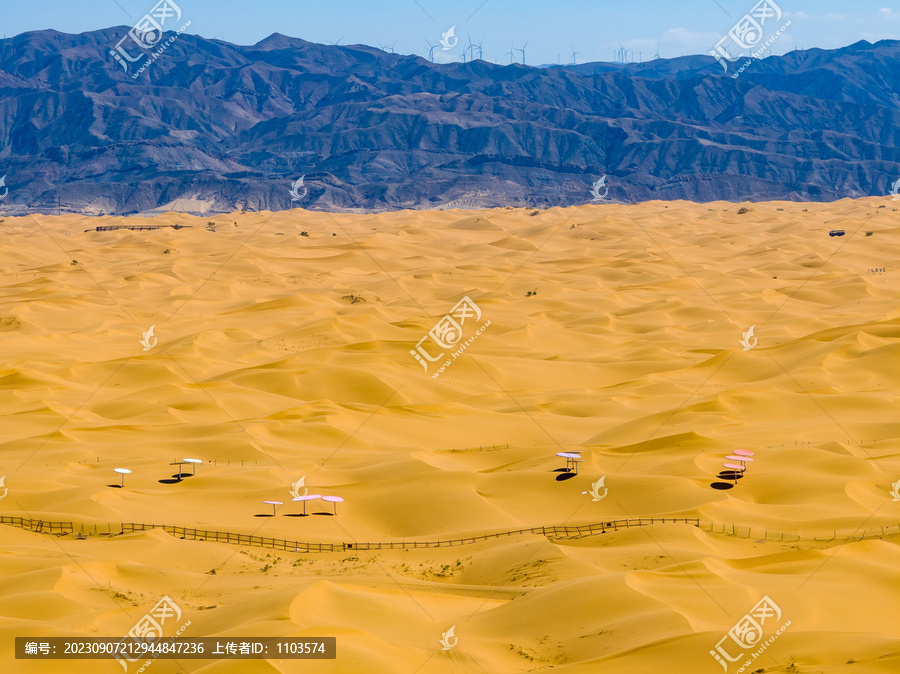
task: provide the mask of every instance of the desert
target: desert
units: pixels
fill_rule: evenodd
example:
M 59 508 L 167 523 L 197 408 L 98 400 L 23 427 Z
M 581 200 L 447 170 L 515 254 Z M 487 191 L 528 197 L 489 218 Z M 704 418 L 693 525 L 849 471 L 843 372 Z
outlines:
M 768 598 L 762 640 L 727 668 L 749 672 L 896 672 L 900 667 L 900 513 L 897 403 L 900 399 L 899 202 L 884 196 L 821 203 L 656 201 L 546 208 L 451 209 L 348 214 L 305 210 L 139 216 L 27 215 L 0 222 L 0 389 L 2 393 L 0 535 L 0 660 L 10 673 L 122 672 L 115 660 L 14 660 L 14 636 L 123 636 L 165 596 L 181 611 L 168 635 L 256 637 L 336 637 L 335 660 L 158 658 L 140 671 L 164 672 L 595 672 L 723 672 L 717 644 L 734 658 L 741 649 L 723 637 Z M 248 545 L 185 535 L 185 529 L 245 535 Z M 741 471 L 722 468 L 737 448 L 753 453 Z M 302 493 L 343 499 L 294 501 Z M 574 470 L 558 452 L 580 457 Z

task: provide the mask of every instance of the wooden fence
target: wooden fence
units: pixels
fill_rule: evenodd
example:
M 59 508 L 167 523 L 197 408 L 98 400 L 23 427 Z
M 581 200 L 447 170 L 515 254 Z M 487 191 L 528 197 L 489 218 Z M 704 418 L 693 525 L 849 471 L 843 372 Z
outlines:
M 6 524 L 20 528 L 26 529 L 40 533 L 63 535 L 74 533 L 74 524 L 71 522 L 59 522 L 38 520 L 27 518 L 8 516 L 0 516 L 0 524 Z
M 798 533 L 787 533 L 759 527 L 753 527 L 742 525 L 706 522 L 699 525 L 700 529 L 714 533 L 743 538 L 757 538 L 764 541 L 775 542 L 785 541 L 792 542 L 798 542 L 803 540 L 811 542 L 824 542 L 862 540 L 866 538 L 883 538 L 889 536 L 900 535 L 900 523 L 894 526 L 890 525 L 869 528 L 862 530 L 847 531 L 834 529 L 831 537 L 802 536 Z
M 847 532 L 834 530 L 832 537 L 819 538 L 802 536 L 798 533 L 785 533 L 741 525 L 707 522 L 702 522 L 696 518 L 629 518 L 575 526 L 555 525 L 503 531 L 466 537 L 427 541 L 414 541 L 317 543 L 258 536 L 241 533 L 216 531 L 162 524 L 130 523 L 109 523 L 105 531 L 99 525 L 77 525 L 72 522 L 58 522 L 6 516 L 0 516 L 0 523 L 41 533 L 61 535 L 76 534 L 80 537 L 94 535 L 115 536 L 130 533 L 159 529 L 170 535 L 181 539 L 207 541 L 309 553 L 316 552 L 338 552 L 350 550 L 413 549 L 459 546 L 502 537 L 531 534 L 558 540 L 573 539 L 658 524 L 686 524 L 711 533 L 746 538 L 754 538 L 770 542 L 790 541 L 829 542 L 839 540 L 849 541 L 900 535 L 900 524 Z
M 639 518 L 611 521 L 579 526 L 565 526 L 537 527 L 499 532 L 469 537 L 432 541 L 414 541 L 331 543 L 312 543 L 226 532 L 213 531 L 167 525 L 152 525 L 136 523 L 122 523 L 120 533 L 129 533 L 161 527 L 166 533 L 184 539 L 203 540 L 303 552 L 333 552 L 349 550 L 412 549 L 458 546 L 501 537 L 528 534 L 542 535 L 550 539 L 567 539 L 599 534 L 658 523 L 681 523 L 699 526 L 699 520 L 687 518 Z
M 98 226 L 95 228 L 84 230 L 85 232 L 98 231 L 111 231 L 123 229 L 139 231 L 160 229 L 168 227 L 172 227 L 176 229 L 194 227 L 191 225 L 105 225 L 103 226 Z
M 257 536 L 250 534 L 206 530 L 172 525 L 137 523 L 108 524 L 105 532 L 99 525 L 78 525 L 78 535 L 103 535 L 112 536 L 150 530 L 158 528 L 175 537 L 192 540 L 208 541 L 303 552 L 332 552 L 352 550 L 409 549 L 459 546 L 501 537 L 529 534 L 541 535 L 551 539 L 569 539 L 600 534 L 654 524 L 681 523 L 699 527 L 701 522 L 695 518 L 632 518 L 575 526 L 545 526 L 503 531 L 467 537 L 428 541 L 359 542 L 345 543 L 315 543 Z M 41 532 L 64 534 L 76 533 L 75 522 L 51 522 L 13 517 L 0 516 L 0 523 Z
M 126 229 L 139 231 L 160 229 L 164 226 L 154 225 L 134 225 L 130 226 L 126 225 L 109 225 L 96 227 L 94 231 L 112 231 L 122 229 Z M 92 230 L 84 230 L 88 232 Z

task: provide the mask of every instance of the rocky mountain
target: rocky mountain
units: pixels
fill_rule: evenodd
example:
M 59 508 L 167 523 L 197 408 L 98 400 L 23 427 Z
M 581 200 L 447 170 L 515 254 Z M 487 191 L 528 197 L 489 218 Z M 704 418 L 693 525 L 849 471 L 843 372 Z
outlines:
M 710 57 L 698 56 L 625 65 L 601 63 L 543 68 L 474 62 L 442 64 L 362 46 L 325 46 L 277 34 L 248 47 L 186 34 L 165 33 L 165 50 L 142 71 L 110 54 L 130 29 L 125 26 L 73 35 L 44 30 L 0 41 L 0 173 L 9 192 L 0 202 L 0 213 L 65 211 L 131 213 L 168 209 L 199 212 L 290 208 L 292 182 L 304 175 L 298 208 L 349 210 L 517 205 L 550 206 L 589 202 L 591 184 L 606 174 L 609 200 L 824 200 L 884 194 L 900 176 L 900 41 L 862 42 L 837 50 L 808 49 L 754 62 L 735 79 Z

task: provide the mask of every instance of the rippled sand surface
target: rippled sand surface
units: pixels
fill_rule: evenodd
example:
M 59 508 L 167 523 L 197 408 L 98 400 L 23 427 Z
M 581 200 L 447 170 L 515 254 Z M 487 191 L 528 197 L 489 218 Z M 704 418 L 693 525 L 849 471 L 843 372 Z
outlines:
M 0 476 L 6 476 L 0 515 L 69 522 L 89 535 L 81 541 L 0 525 L 0 658 L 3 672 L 122 672 L 115 661 L 61 661 L 48 665 L 13 659 L 13 636 L 123 636 L 165 595 L 179 605 L 186 636 L 336 636 L 336 661 L 156 661 L 151 672 L 517 672 L 553 668 L 561 672 L 723 672 L 710 652 L 766 596 L 783 614 L 764 623 L 761 645 L 790 623 L 744 672 L 900 672 L 900 501 L 889 493 L 900 477 L 898 403 L 900 399 L 900 212 L 889 198 L 824 204 L 750 204 L 661 202 L 545 210 L 413 211 L 385 214 L 247 213 L 198 218 L 171 213 L 157 218 L 25 217 L 0 222 Z M 701 525 L 663 523 L 564 540 L 518 533 L 453 547 L 308 553 L 178 538 L 159 529 L 113 536 L 94 535 L 132 523 L 166 524 L 310 542 L 342 543 L 436 541 L 542 526 L 651 518 L 696 518 Z M 466 298 L 474 305 L 457 334 L 437 331 L 451 347 L 426 370 L 410 352 L 443 353 L 429 333 Z M 751 450 L 754 460 L 737 484 L 718 476 L 734 447 Z M 310 500 L 305 518 L 289 490 L 302 476 L 308 493 L 343 497 L 338 507 Z M 85 232 L 89 227 L 190 224 L 190 228 Z M 557 452 L 581 453 L 578 475 L 566 475 Z M 182 457 L 202 459 L 193 477 L 176 478 Z M 720 644 L 734 657 L 743 651 L 731 639 Z M 756 645 L 727 670 L 737 672 Z M 131 469 L 120 489 L 117 468 Z

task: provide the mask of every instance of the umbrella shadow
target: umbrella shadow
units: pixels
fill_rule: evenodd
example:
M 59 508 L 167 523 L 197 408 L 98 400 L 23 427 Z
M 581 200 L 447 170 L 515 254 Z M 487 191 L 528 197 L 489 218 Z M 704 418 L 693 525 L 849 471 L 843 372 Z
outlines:
M 122 488 L 122 485 L 120 484 L 108 484 L 107 487 L 116 488 Z
M 567 472 L 561 474 L 556 477 L 556 481 L 563 481 L 574 478 L 577 474 L 573 472 Z
M 719 490 L 726 490 L 733 489 L 736 485 L 736 481 L 741 479 L 745 476 L 742 471 L 730 470 L 723 470 L 718 473 L 717 477 L 721 480 L 730 480 L 730 482 L 719 481 L 713 482 L 709 485 L 714 489 Z

